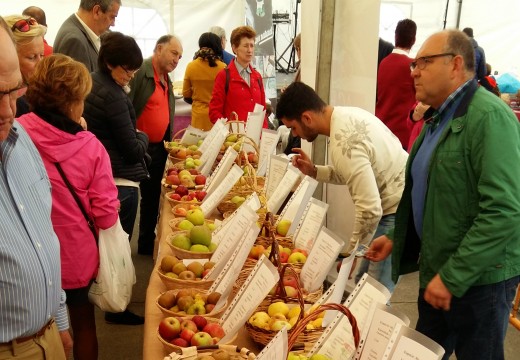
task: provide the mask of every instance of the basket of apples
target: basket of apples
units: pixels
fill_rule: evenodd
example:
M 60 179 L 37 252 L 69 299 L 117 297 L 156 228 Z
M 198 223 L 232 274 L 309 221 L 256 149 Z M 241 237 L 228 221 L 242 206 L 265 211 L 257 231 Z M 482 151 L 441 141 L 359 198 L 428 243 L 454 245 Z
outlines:
M 210 259 L 217 247 L 216 243 L 212 242 L 212 231 L 209 226 L 205 223 L 203 218 L 201 225 L 195 225 L 189 230 L 185 230 L 173 232 L 166 237 L 166 241 L 172 252 L 176 256 L 180 259 Z M 189 212 L 196 211 L 202 213 L 200 209 L 188 210 L 188 217 L 191 213 Z
M 157 297 L 156 304 L 165 316 L 172 316 L 188 318 L 192 318 L 196 316 L 201 316 L 205 317 L 218 318 L 223 314 L 227 306 L 227 302 L 222 306 L 217 309 L 215 307 L 220 299 L 221 294 L 217 292 L 210 293 L 206 290 L 191 288 L 181 288 L 183 289 L 169 290 L 161 294 Z
M 161 182 L 165 188 L 174 190 L 183 185 L 187 190 L 194 189 L 202 189 L 206 182 L 206 177 L 202 174 L 196 169 L 192 169 L 188 170 L 184 169 L 180 170 L 176 168 L 169 168 L 166 172 Z
M 193 317 L 192 319 L 180 317 L 169 316 L 162 320 L 159 325 L 157 334 L 159 339 L 163 345 L 166 353 L 177 352 L 182 348 L 193 346 L 201 347 L 220 344 L 220 340 L 225 336 L 225 332 L 220 324 L 218 319 L 199 316 Z M 236 335 L 228 341 L 230 343 L 236 339 Z
M 224 345 L 214 345 L 199 347 L 182 348 L 178 350 L 174 356 L 165 357 L 164 360 L 180 359 L 187 360 L 252 360 L 257 359 L 255 353 L 243 347 L 239 347 L 235 345 Z
M 186 210 L 186 215 L 183 217 L 176 217 L 168 221 L 170 228 L 174 231 L 191 230 L 192 227 L 196 225 L 186 217 L 188 214 L 189 209 L 187 212 Z M 214 220 L 209 219 L 205 219 L 204 223 L 208 226 L 211 231 L 214 231 L 216 226 Z
M 210 288 L 214 281 L 204 279 L 214 265 L 214 263 L 210 261 L 204 261 L 204 259 L 200 259 L 200 261 L 183 261 L 175 256 L 173 255 L 165 255 L 162 259 L 156 270 L 162 282 L 168 290 L 173 290 L 186 288 L 193 289 L 206 290 Z

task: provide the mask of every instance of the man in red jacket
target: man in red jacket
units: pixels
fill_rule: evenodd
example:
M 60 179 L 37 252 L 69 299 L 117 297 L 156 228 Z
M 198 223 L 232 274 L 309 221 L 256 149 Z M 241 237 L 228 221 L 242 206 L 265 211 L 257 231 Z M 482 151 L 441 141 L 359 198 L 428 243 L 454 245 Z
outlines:
M 379 65 L 377 81 L 377 89 L 376 110 L 375 114 L 399 139 L 404 148 L 407 149 L 410 132 L 406 121 L 409 113 L 415 103 L 415 92 L 409 64 L 413 60 L 408 57 L 410 49 L 414 45 L 417 27 L 414 21 L 409 19 L 405 19 L 398 22 L 395 32 L 395 47 L 391 54 L 384 58 Z

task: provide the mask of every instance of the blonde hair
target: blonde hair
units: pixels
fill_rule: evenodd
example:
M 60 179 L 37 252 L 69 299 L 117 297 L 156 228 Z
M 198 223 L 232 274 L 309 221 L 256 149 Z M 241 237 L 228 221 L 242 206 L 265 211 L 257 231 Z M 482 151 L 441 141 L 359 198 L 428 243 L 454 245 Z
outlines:
M 26 32 L 22 32 L 17 30 L 12 31 L 16 46 L 17 45 L 23 45 L 31 42 L 34 38 L 38 37 L 42 37 L 45 35 L 47 28 L 44 26 L 36 23 L 36 24 L 30 25 L 30 30 Z M 8 25 L 11 30 L 17 21 L 22 20 L 26 20 L 31 18 L 23 15 L 10 15 L 4 17 L 4 19 Z
M 85 100 L 86 96 L 90 93 L 92 86 L 92 82 L 90 74 L 85 65 L 63 54 L 55 54 L 43 58 L 37 65 L 33 74 L 29 80 L 29 84 L 26 95 L 28 101 L 33 109 L 38 109 L 57 112 L 67 116 L 71 105 Z

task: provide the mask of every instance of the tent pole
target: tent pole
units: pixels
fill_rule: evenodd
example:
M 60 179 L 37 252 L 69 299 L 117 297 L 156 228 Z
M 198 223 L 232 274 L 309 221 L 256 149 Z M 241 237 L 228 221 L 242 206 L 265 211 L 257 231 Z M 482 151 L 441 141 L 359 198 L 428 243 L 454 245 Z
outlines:
M 447 0 L 445 12 L 443 26 L 443 30 L 446 29 L 447 19 L 449 4 L 449 0 Z
M 461 11 L 463 0 L 457 0 L 459 5 L 458 7 L 457 16 L 456 28 L 459 29 L 460 25 L 461 13 Z

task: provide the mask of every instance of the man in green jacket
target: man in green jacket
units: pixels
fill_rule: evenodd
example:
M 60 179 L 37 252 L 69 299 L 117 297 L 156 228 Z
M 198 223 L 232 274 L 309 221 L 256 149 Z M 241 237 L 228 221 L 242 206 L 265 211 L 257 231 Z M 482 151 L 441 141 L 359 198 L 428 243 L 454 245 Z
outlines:
M 442 345 L 446 351 L 445 360 L 455 351 L 457 359 L 505 359 L 503 346 L 511 305 L 520 276 L 520 125 L 511 110 L 500 99 L 477 85 L 474 79 L 474 55 L 471 43 L 465 34 L 456 30 L 438 32 L 427 39 L 411 64 L 417 100 L 432 106 L 425 115 L 426 125 L 412 148 L 406 168 L 405 187 L 396 215 L 394 231 L 375 240 L 366 256 L 369 260 L 380 261 L 391 253 L 394 280 L 401 274 L 419 270 L 420 286 L 418 301 L 419 318 L 415 328 Z
M 171 141 L 175 108 L 175 101 L 169 73 L 175 69 L 182 56 L 183 48 L 178 38 L 172 35 L 164 35 L 158 39 L 152 57 L 145 60 L 142 66 L 130 83 L 130 91 L 129 95 L 135 109 L 137 118 L 137 129 L 147 134 L 149 139 L 149 143 L 147 151 L 151 158 L 151 163 L 148 167 L 150 179 L 141 181 L 140 186 L 141 196 L 138 253 L 144 255 L 151 255 L 154 249 L 155 231 L 157 221 L 159 204 L 161 193 L 161 181 L 167 156 L 162 140 Z

